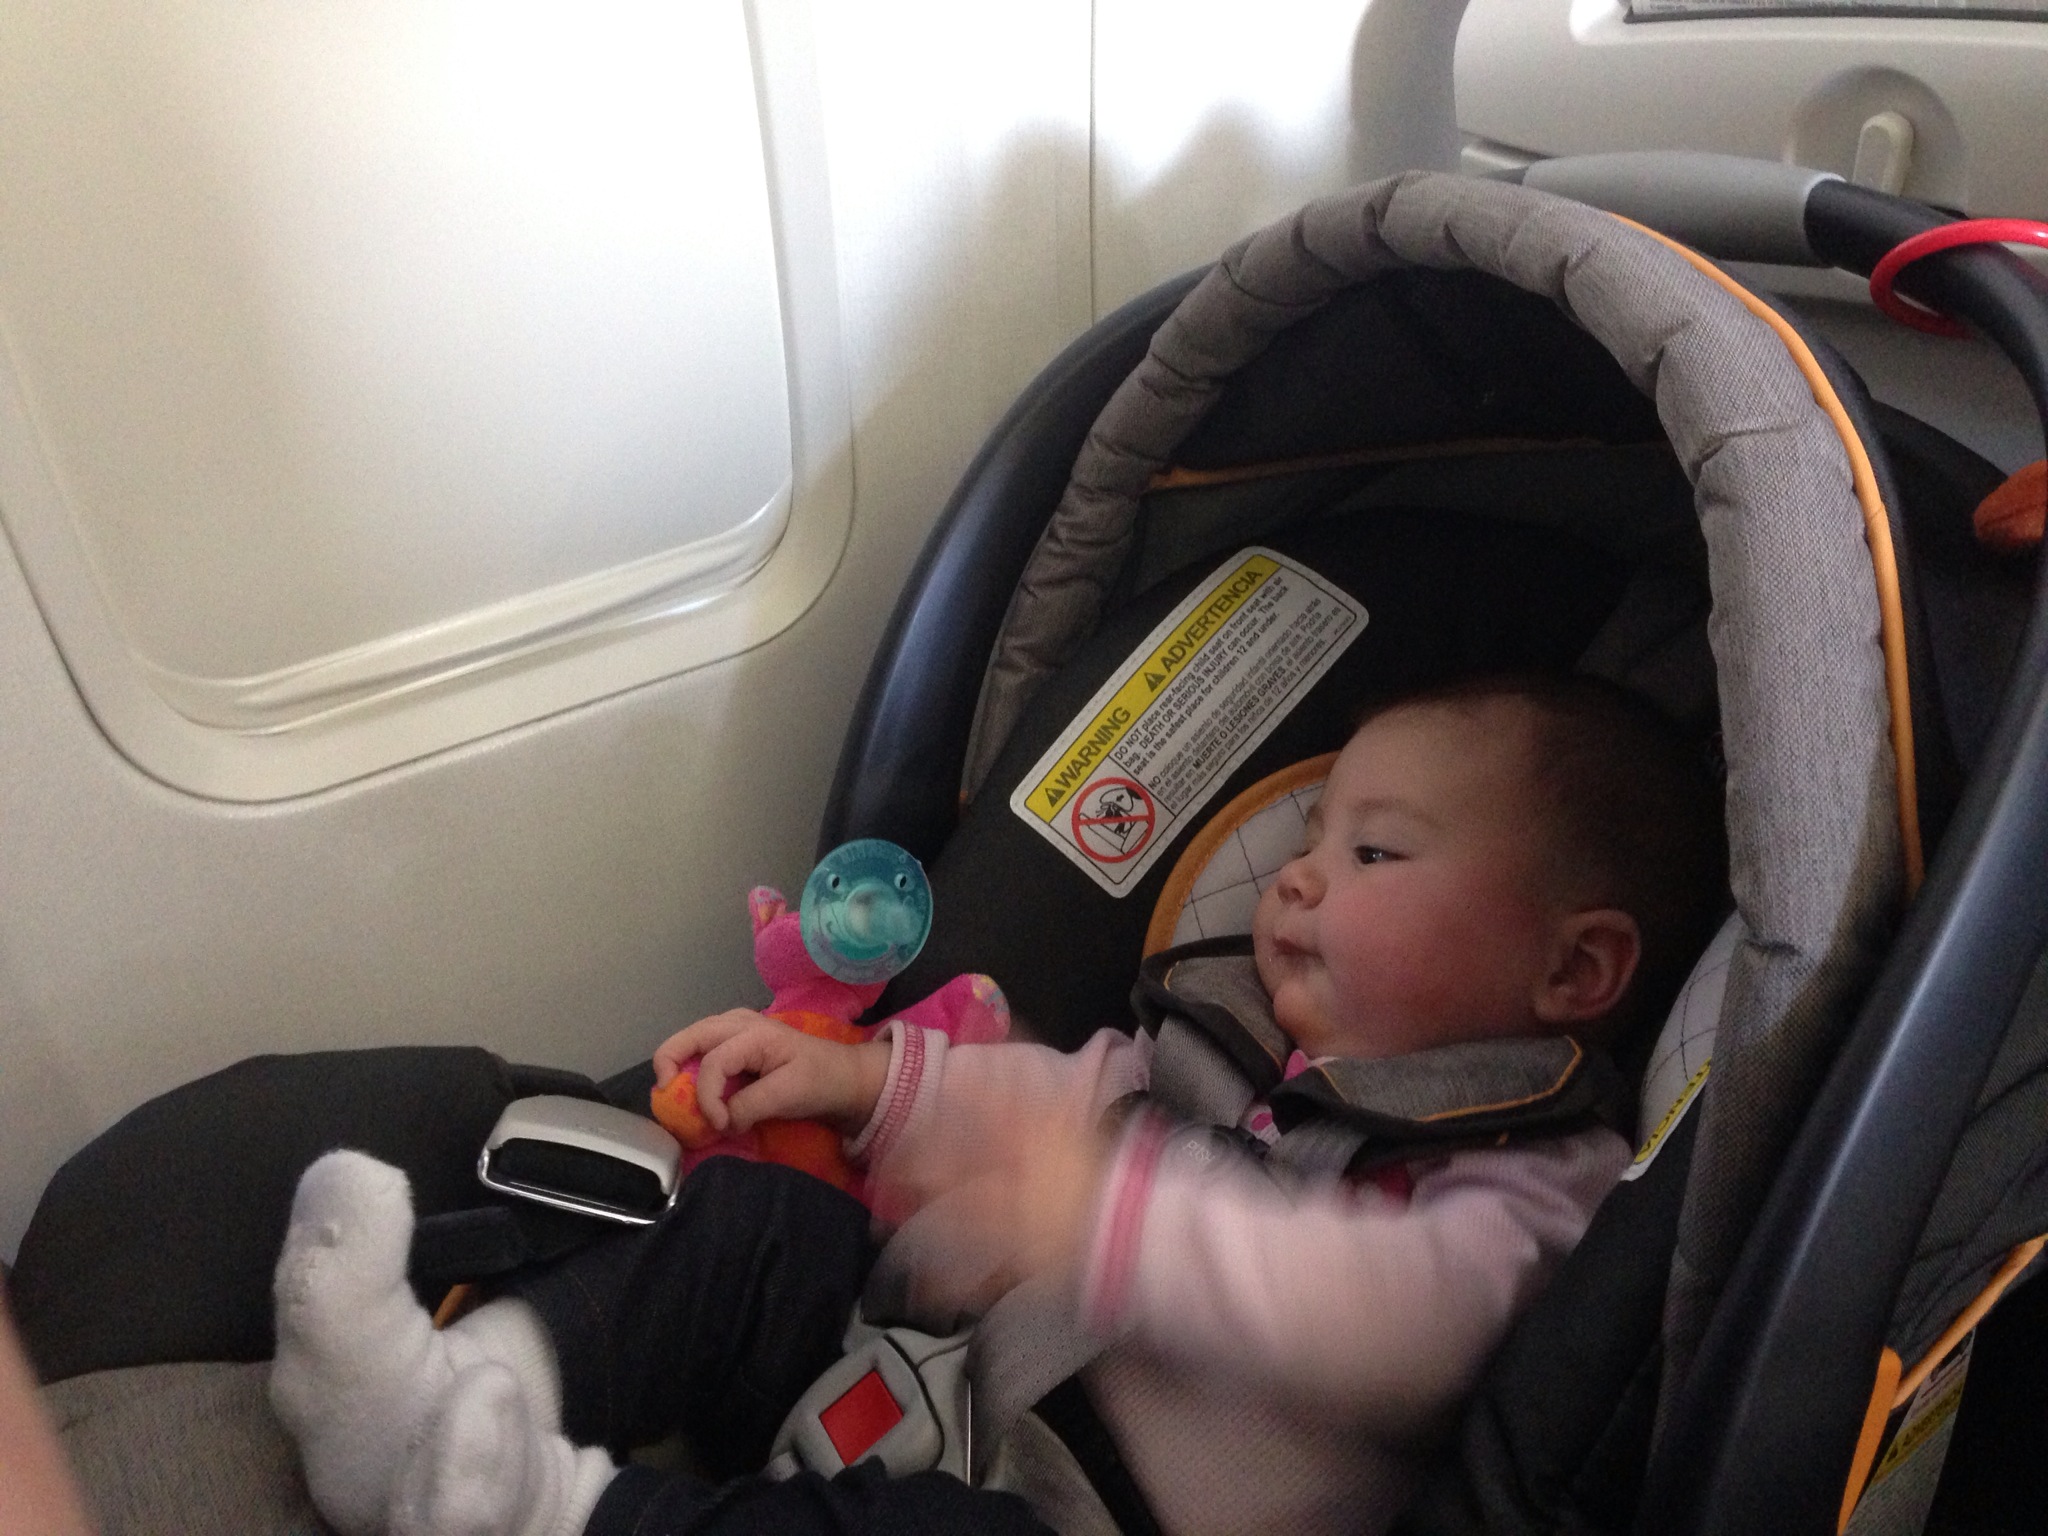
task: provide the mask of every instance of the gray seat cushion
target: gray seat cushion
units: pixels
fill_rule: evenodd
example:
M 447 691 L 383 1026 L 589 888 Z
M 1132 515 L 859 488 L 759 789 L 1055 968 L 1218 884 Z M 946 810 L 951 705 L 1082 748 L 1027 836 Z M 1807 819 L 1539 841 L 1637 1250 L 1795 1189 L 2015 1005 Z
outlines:
M 269 1363 L 201 1362 L 117 1369 L 73 1377 L 45 1389 L 45 1402 L 104 1536 L 333 1536 L 310 1503 L 293 1446 L 271 1411 L 264 1392 Z

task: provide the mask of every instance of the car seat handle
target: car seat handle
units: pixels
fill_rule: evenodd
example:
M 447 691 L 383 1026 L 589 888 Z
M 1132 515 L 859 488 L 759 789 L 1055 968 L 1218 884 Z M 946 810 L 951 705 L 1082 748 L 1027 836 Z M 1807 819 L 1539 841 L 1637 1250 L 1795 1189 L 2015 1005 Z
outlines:
M 1986 244 L 2027 244 L 2048 248 L 2048 224 L 2029 219 L 1978 219 L 1937 226 L 1896 244 L 1871 271 L 1869 279 L 1872 301 L 1889 317 L 1912 328 L 1952 338 L 1966 337 L 1970 330 L 1959 321 L 1904 298 L 1893 289 L 1898 274 L 1913 263 L 1941 251 Z
M 1640 151 L 1549 158 L 1500 176 L 1626 217 L 1722 259 L 1806 266 L 1828 265 L 1809 241 L 1806 214 L 1808 200 L 1816 184 L 1842 180 L 1832 173 L 1779 162 L 1691 151 Z

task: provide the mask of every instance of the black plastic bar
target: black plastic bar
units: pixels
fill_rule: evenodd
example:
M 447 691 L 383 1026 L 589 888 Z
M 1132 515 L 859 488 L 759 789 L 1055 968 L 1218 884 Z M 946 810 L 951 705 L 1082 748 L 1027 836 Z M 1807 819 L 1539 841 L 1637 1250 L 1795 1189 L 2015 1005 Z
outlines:
M 2048 278 L 2000 246 L 1981 246 L 1940 253 L 1915 262 L 1901 273 L 1895 288 L 1926 306 L 1973 323 L 2011 362 L 2025 382 L 2048 431 Z M 1908 237 L 1956 220 L 1939 210 L 1840 181 L 1818 183 L 1807 196 L 1807 234 L 1814 252 L 1830 263 L 1867 277 L 1882 257 Z
M 1183 275 L 1132 300 L 1090 328 L 1041 372 L 996 426 L 944 508 L 897 603 L 856 706 L 821 823 L 819 854 L 854 837 L 888 837 L 924 860 L 934 857 L 957 822 L 961 771 L 983 675 L 1014 588 L 1068 480 L 1075 459 L 1107 399 L 1141 361 L 1153 333 L 1203 273 Z
M 1895 1300 L 1960 1137 L 2025 986 L 2048 941 L 2048 584 L 2042 583 L 1995 731 L 1923 889 L 1786 1159 L 1680 1392 L 1673 1400 L 1645 1484 L 1638 1529 L 1663 1535 L 1832 1532 Z M 1987 248 L 1941 254 L 1911 268 L 1899 286 L 1921 302 L 1970 321 L 2014 361 L 2048 423 L 2048 283 L 2005 251 Z M 1835 182 L 1816 187 L 1808 214 L 1816 251 L 1865 274 L 1900 239 L 1946 219 L 1919 206 Z

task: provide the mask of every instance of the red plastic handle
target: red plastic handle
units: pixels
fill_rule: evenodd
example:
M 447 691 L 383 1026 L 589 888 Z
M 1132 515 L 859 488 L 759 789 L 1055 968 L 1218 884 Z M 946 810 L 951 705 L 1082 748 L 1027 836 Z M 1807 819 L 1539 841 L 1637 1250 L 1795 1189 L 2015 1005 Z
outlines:
M 1927 230 L 1900 243 L 1881 259 L 1870 276 L 1871 295 L 1878 308 L 1892 319 L 1915 329 L 1943 336 L 1962 337 L 1969 333 L 1960 322 L 1904 298 L 1894 291 L 1894 281 L 1904 268 L 1923 257 L 1962 246 L 1998 243 L 2024 243 L 2048 248 L 2048 224 L 2026 219 L 1999 218 L 1958 221 Z

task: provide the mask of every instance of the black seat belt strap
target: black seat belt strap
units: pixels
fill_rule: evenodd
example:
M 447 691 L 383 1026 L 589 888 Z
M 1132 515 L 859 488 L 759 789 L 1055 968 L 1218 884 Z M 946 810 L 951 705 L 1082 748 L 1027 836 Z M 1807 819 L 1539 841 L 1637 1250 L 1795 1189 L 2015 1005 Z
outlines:
M 1073 1456 L 1123 1536 L 1164 1536 L 1111 1434 L 1096 1411 L 1078 1377 L 1069 1377 L 1046 1393 L 1031 1410 Z

